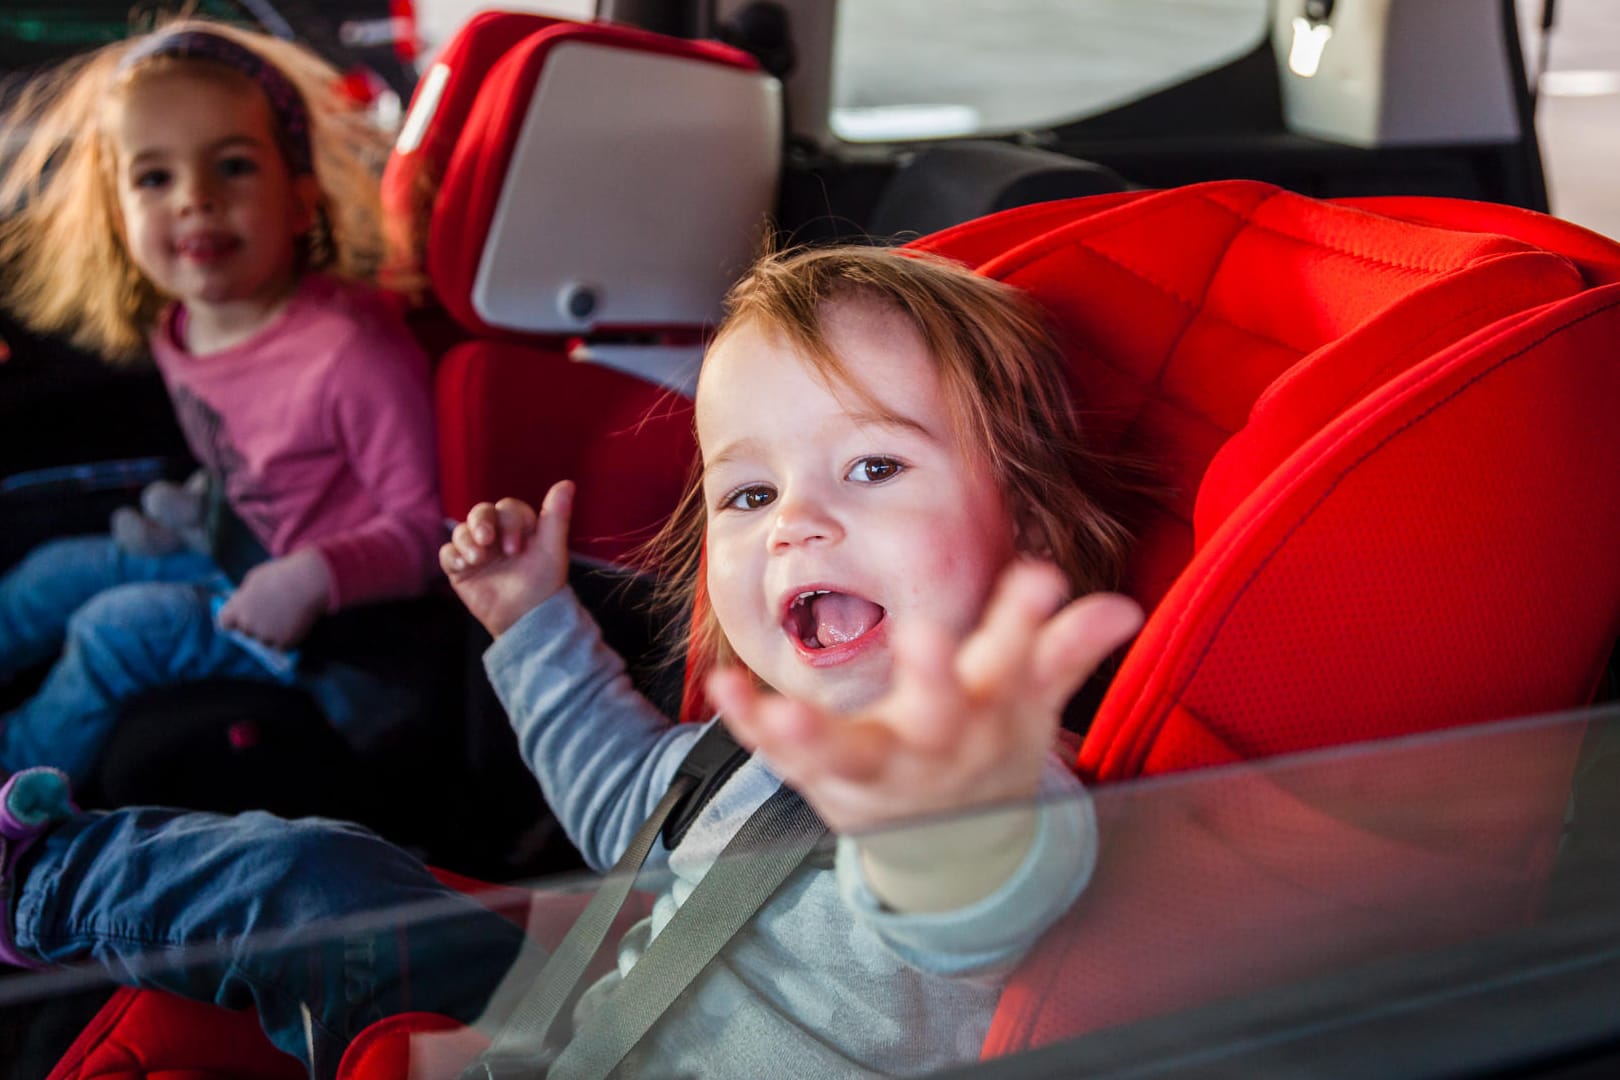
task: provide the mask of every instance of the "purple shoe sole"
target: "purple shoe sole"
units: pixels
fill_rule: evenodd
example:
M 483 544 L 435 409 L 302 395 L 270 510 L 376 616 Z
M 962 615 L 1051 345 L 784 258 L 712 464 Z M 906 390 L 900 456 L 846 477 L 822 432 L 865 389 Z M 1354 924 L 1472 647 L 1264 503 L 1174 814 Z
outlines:
M 27 968 L 43 967 L 40 962 L 24 955 L 14 946 L 12 925 L 12 908 L 15 885 L 14 872 L 19 860 L 37 838 L 75 812 L 67 775 L 56 768 L 37 767 L 23 770 L 13 775 L 0 786 L 0 963 Z

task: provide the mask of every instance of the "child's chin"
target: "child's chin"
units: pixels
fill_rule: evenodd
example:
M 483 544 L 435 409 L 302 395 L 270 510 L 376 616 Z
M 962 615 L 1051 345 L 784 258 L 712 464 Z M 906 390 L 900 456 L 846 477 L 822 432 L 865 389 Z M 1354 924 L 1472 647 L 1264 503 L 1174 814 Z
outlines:
M 850 714 L 866 709 L 883 696 L 888 684 L 887 672 L 862 671 L 858 672 L 847 668 L 825 669 L 816 673 L 803 697 L 819 707 L 833 713 Z

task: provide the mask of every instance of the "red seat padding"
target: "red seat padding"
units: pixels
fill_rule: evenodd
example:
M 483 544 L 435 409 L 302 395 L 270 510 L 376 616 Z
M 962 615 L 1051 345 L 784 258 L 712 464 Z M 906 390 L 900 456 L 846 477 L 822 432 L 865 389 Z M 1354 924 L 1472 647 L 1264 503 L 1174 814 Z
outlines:
M 254 1012 L 230 1010 L 169 995 L 121 987 L 94 1017 L 49 1075 L 50 1080 L 305 1080 L 307 1073 L 297 1060 L 276 1050 L 265 1037 Z
M 439 184 L 489 69 L 513 46 L 537 31 L 561 21 L 555 18 L 523 12 L 481 11 L 472 16 L 439 53 L 429 74 L 418 84 L 401 141 L 386 164 L 381 181 L 381 197 L 390 234 L 391 266 L 402 273 L 421 275 L 426 273 L 425 249 Z
M 1046 308 L 1071 355 L 1073 390 L 1100 448 L 1155 462 L 1161 496 L 1130 511 L 1138 538 L 1127 589 L 1151 609 L 1186 566 L 1194 548 L 1194 508 L 1211 458 L 1246 424 L 1257 397 L 1296 366 L 1336 370 L 1377 359 L 1389 342 L 1411 330 L 1439 348 L 1431 324 L 1444 321 L 1457 338 L 1540 297 L 1573 293 L 1582 283 L 1567 265 L 1543 284 L 1538 272 L 1559 258 L 1542 252 L 1528 265 L 1493 271 L 1483 265 L 1506 254 L 1533 254 L 1534 246 L 1502 236 L 1427 228 L 1307 198 L 1251 181 L 1229 181 L 1164 191 L 1115 194 L 1013 210 L 921 239 L 916 246 L 952 256 L 1032 293 Z M 1493 275 L 1476 290 L 1463 285 L 1426 297 L 1421 289 L 1482 272 Z M 1330 343 L 1336 350 L 1320 365 L 1300 362 Z M 1382 314 L 1381 325 L 1362 326 Z
M 613 369 L 569 361 L 561 352 L 526 344 L 474 341 L 451 348 L 437 369 L 435 391 L 440 448 L 440 489 L 448 514 L 460 518 L 474 503 L 513 495 L 536 504 L 555 480 L 573 478 L 581 491 L 572 525 L 572 551 L 611 563 L 622 563 L 664 523 L 688 482 L 695 457 L 690 400 Z
M 1608 352 L 1620 325 L 1620 288 L 1610 285 L 1488 328 L 1418 365 L 1347 410 L 1266 478 L 1206 542 L 1132 648 L 1081 752 L 1081 768 L 1103 781 L 1577 706 L 1590 699 L 1620 626 L 1620 564 L 1611 557 L 1620 541 L 1620 441 L 1612 437 L 1610 405 L 1620 398 L 1620 371 Z
M 1153 612 L 1116 676 L 1078 756 L 1081 773 L 1100 783 L 1581 705 L 1589 698 L 1620 629 L 1620 493 L 1613 484 L 1620 458 L 1609 417 L 1620 390 L 1611 344 L 1620 328 L 1620 246 L 1536 213 L 1436 199 L 1318 202 L 1239 182 L 1078 203 L 1068 225 L 1057 206 L 993 217 L 922 242 L 948 254 L 969 250 L 982 270 L 1037 294 L 1074 350 L 1077 392 L 1104 448 L 1134 452 L 1169 448 L 1164 495 L 1136 511 L 1143 547 L 1132 588 Z M 1354 901 L 1361 889 L 1409 912 L 1472 903 L 1450 929 L 1463 937 L 1524 918 L 1557 835 L 1575 746 L 1565 739 L 1517 789 L 1527 803 L 1487 828 L 1466 816 L 1417 854 L 1433 875 L 1365 846 L 1371 838 L 1356 822 L 1323 820 L 1293 853 L 1316 874 L 1303 889 L 1257 872 L 1255 850 L 1308 811 L 1283 798 L 1264 814 L 1245 812 L 1221 836 L 1219 802 L 1149 838 L 1107 834 L 1098 882 L 1023 966 L 1005 994 L 984 1050 L 999 1054 L 1307 973 L 1342 959 L 1449 940 Z M 1502 860 L 1442 866 L 1448 853 L 1506 852 Z M 1462 795 L 1492 790 L 1486 773 L 1462 773 Z M 1145 981 L 1122 994 L 1117 980 L 1128 973 Z M 1108 856 L 1133 842 L 1144 854 Z

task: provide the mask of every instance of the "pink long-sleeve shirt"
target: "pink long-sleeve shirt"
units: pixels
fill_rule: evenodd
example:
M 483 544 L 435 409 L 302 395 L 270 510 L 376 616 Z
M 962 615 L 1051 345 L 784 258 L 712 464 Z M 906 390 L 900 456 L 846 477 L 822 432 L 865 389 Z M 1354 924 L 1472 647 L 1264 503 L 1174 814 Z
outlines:
M 223 480 L 226 500 L 274 558 L 311 546 L 324 557 L 330 573 L 329 611 L 365 601 L 419 594 L 433 573 L 446 526 L 437 492 L 429 362 L 394 310 L 373 290 L 320 275 L 307 275 L 280 315 L 253 338 L 218 353 L 196 358 L 183 347 L 185 310 L 177 304 L 164 314 L 150 341 L 192 453 Z

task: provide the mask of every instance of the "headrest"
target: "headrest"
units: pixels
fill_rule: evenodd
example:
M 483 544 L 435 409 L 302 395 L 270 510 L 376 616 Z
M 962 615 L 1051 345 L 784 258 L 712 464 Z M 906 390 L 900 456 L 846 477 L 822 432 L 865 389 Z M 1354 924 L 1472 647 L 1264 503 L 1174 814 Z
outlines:
M 601 329 L 635 330 L 701 326 L 715 319 L 724 291 L 753 254 L 772 207 L 781 148 L 779 86 L 744 53 L 716 43 L 686 41 L 617 26 L 558 21 L 543 26 L 505 50 L 482 77 L 445 166 L 427 242 L 427 269 L 436 295 L 457 320 L 478 333 L 576 334 Z
M 425 250 L 435 196 L 444 171 L 489 69 L 510 49 L 531 34 L 562 20 L 526 13 L 487 11 L 474 14 L 440 51 L 432 66 L 418 83 L 411 106 L 381 178 L 381 197 L 389 232 L 390 266 L 399 273 L 416 276 L 426 273 Z
M 1508 237 L 1416 225 L 1296 195 L 1257 181 L 1226 181 L 1156 192 L 1109 195 L 1011 211 L 926 238 L 919 245 L 950 256 L 966 251 L 981 271 L 1024 289 L 1041 301 L 1071 357 L 1072 386 L 1088 433 L 1101 449 L 1155 462 L 1158 495 L 1128 509 L 1140 538 L 1129 589 L 1151 608 L 1192 555 L 1194 503 L 1210 462 L 1232 436 L 1248 425 L 1250 410 L 1272 383 L 1304 360 L 1325 365 L 1322 375 L 1299 383 L 1340 404 L 1352 385 L 1373 376 L 1389 344 L 1417 324 L 1437 348 L 1534 297 L 1567 294 L 1581 285 L 1567 263 Z M 1454 277 L 1470 278 L 1427 294 L 1423 289 Z M 1455 335 L 1440 342 L 1431 333 L 1442 323 Z
M 1580 270 L 1587 286 L 1594 287 L 1620 282 L 1620 246 L 1608 237 L 1574 223 L 1520 207 L 1435 196 L 1371 196 L 1333 200 L 1338 205 L 1352 207 L 1409 222 L 1454 230 L 1489 233 L 1512 237 L 1533 246 L 1566 256 Z

